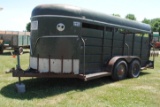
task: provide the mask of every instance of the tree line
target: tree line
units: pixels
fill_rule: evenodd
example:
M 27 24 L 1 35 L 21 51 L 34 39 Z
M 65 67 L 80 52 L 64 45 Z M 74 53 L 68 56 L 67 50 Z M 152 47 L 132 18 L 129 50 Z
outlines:
M 153 32 L 160 32 L 160 18 L 149 19 L 145 18 L 140 22 L 148 24 L 151 26 Z M 135 20 L 136 22 L 136 18 L 134 14 L 128 14 L 124 17 L 127 19 L 131 20 Z M 118 14 L 111 14 L 114 16 L 120 17 L 120 15 Z
M 151 26 L 153 32 L 160 32 L 160 18 L 149 19 L 145 18 L 140 22 L 148 24 Z M 127 19 L 131 20 L 135 20 L 136 22 L 136 18 L 134 14 L 128 14 L 124 17 Z M 29 33 L 30 31 L 31 23 L 30 22 L 26 24 L 26 29 Z M 111 15 L 118 17 L 122 17 L 118 14 L 113 14 Z

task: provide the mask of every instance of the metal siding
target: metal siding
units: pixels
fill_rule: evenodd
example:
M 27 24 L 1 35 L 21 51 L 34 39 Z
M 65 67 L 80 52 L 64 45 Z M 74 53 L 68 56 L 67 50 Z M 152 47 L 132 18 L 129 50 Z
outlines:
M 128 55 L 128 48 L 126 46 L 124 49 L 124 55 Z M 130 46 L 129 53 L 129 55 L 132 55 L 132 51 Z
M 151 27 L 149 25 L 138 22 L 125 19 L 124 19 L 117 17 L 109 15 L 104 14 L 97 12 L 92 11 L 85 9 L 80 8 L 78 7 L 67 5 L 61 5 L 49 4 L 47 5 L 40 5 L 34 8 L 32 12 L 32 17 L 39 16 L 51 15 L 64 16 L 72 17 L 81 19 L 82 20 L 91 20 L 96 22 L 107 23 L 113 26 L 124 26 L 122 27 L 127 28 L 132 29 L 130 28 L 135 28 L 140 31 L 141 30 L 143 30 L 147 32 L 151 32 Z
M 142 38 L 142 36 L 136 35 L 135 38 L 135 42 L 136 42 L 140 43 Z
M 133 39 L 133 33 L 132 35 L 128 34 L 126 35 L 125 36 L 125 42 L 129 47 L 129 55 L 132 55 L 132 49 L 134 46 L 133 45 L 133 41 L 132 43 Z M 128 55 L 128 48 L 124 43 L 124 55 Z
M 150 53 L 149 48 L 150 50 L 149 41 L 149 37 L 143 37 L 142 46 L 142 55 L 141 56 L 142 60 L 149 60 L 149 51 Z
M 86 46 L 102 46 L 102 39 L 96 38 L 85 38 L 86 40 Z
M 49 35 L 77 35 L 78 31 L 79 31 L 80 27 L 77 27 L 73 26 L 73 21 L 76 21 L 81 22 L 78 20 L 74 20 L 66 18 L 54 18 L 46 17 L 48 18 L 44 17 L 46 18 L 41 17 L 43 18 L 36 18 L 33 20 L 38 20 L 38 33 L 37 31 L 39 38 L 40 36 Z M 65 27 L 64 31 L 61 32 L 57 30 L 57 26 L 59 23 L 63 23 L 65 26 Z
M 145 37 L 143 38 L 143 42 L 142 49 L 145 49 L 143 48 L 148 49 L 149 49 L 150 45 L 149 47 L 149 37 Z
M 107 39 L 111 40 L 112 38 L 112 32 L 109 32 L 105 31 L 105 33 L 104 38 Z
M 13 46 L 18 46 L 18 34 L 17 36 L 13 36 L 12 43 Z
M 123 41 L 119 40 L 113 40 L 113 47 L 116 48 L 118 47 L 121 48 L 123 47 Z
M 30 67 L 33 69 L 38 69 L 40 73 L 46 73 L 50 72 L 57 73 L 71 73 L 78 74 L 79 72 L 79 60 L 77 59 L 64 59 L 62 62 L 62 59 L 50 59 L 50 60 L 47 58 L 39 58 L 37 63 L 37 58 L 35 57 L 30 57 Z M 72 65 L 73 63 L 73 67 Z
M 38 30 L 35 30 L 31 31 L 31 47 L 32 55 L 30 56 L 35 56 L 35 58 L 38 54 L 43 58 L 48 57 L 50 54 L 51 58 L 59 58 L 63 57 L 67 59 L 72 57 L 73 56 L 76 58 L 78 58 L 78 52 L 77 52 L 79 45 L 80 39 L 79 41 L 77 36 L 77 38 L 69 38 L 66 36 L 78 34 L 79 32 L 80 27 L 77 27 L 73 26 L 73 20 L 61 18 L 36 18 L 33 20 L 38 20 Z M 39 40 L 36 45 L 36 42 L 38 39 L 39 38 L 43 36 L 43 37 L 48 36 L 54 36 L 57 35 L 61 36 L 63 35 L 67 37 L 65 38 L 58 37 L 56 38 L 49 38 L 39 39 Z M 56 29 L 58 23 L 63 23 L 65 26 L 65 30 L 61 32 Z
M 10 34 L 4 34 L 3 36 L 4 44 L 8 44 L 11 45 L 12 37 L 14 35 Z
M 123 38 L 123 34 L 119 33 L 120 32 L 115 32 L 114 38 L 112 39 L 117 40 L 121 40 L 122 42 Z
M 103 31 L 101 30 L 92 29 L 88 28 L 82 28 L 81 33 L 82 31 L 81 35 L 85 40 L 86 47 L 85 50 L 86 51 L 85 56 L 85 63 L 86 73 L 98 71 L 102 70 L 101 69 L 101 64 L 102 48 L 102 43 Z M 81 50 L 81 58 L 80 56 L 81 62 L 81 66 L 83 66 L 83 50 Z M 82 68 L 81 70 L 83 70 Z
M 139 42 L 135 42 L 134 44 L 134 48 L 137 49 L 137 48 L 140 49 L 141 43 Z
M 22 36 L 21 38 L 22 35 L 25 36 L 25 37 L 27 36 L 22 34 L 24 34 L 27 33 L 29 35 L 31 34 L 28 32 L 24 32 L 26 33 L 23 32 L 7 31 L 0 31 L 0 33 L 2 37 L 1 37 L 4 41 L 4 43 L 9 44 L 10 47 L 14 47 L 17 46 L 15 47 L 19 46 L 23 46 L 23 42 L 27 42 L 27 40 L 23 40 Z
M 87 46 L 86 45 L 85 50 L 86 55 L 97 55 L 101 54 L 102 47 L 92 46 Z M 81 54 L 83 54 L 83 50 L 82 49 Z
M 133 34 L 126 34 L 126 36 L 125 40 L 129 42 L 132 42 L 133 38 Z
M 140 56 L 140 54 L 141 50 L 139 49 L 134 49 L 133 56 Z
M 18 36 L 18 40 L 17 43 L 18 41 L 18 46 L 23 46 L 23 36 L 21 35 Z
M 27 44 L 27 40 L 28 42 L 27 37 L 26 35 L 25 35 L 23 35 L 23 46 L 26 46 Z
M 112 48 L 111 50 L 112 46 L 112 32 L 105 31 L 104 35 L 104 39 L 103 50 L 103 59 L 102 57 L 103 61 L 103 64 L 106 64 L 111 57 L 112 55 L 111 54 Z
M 141 44 L 142 40 L 142 36 L 136 35 L 135 36 L 134 48 L 133 55 L 136 56 L 141 57 L 141 50 L 142 52 L 141 47 L 142 42 Z
M 59 38 L 50 38 L 40 39 L 38 43 L 37 41 L 36 49 L 35 47 L 34 55 L 40 54 L 38 55 L 43 58 L 47 58 L 50 54 L 51 56 L 51 58 L 59 59 L 63 57 L 65 59 L 71 59 L 72 57 L 77 58 L 77 38 L 70 38 L 64 37 L 66 38 L 57 37 Z
M 122 48 L 120 48 L 116 47 L 118 48 L 113 48 L 113 56 L 120 55 L 122 55 Z
M 30 45 L 30 36 L 27 36 L 27 45 Z
M 104 47 L 104 55 L 111 55 L 111 47 Z
M 86 63 L 85 65 L 86 73 L 90 73 L 99 72 L 101 71 L 100 66 L 101 66 L 100 63 Z M 83 74 L 83 65 L 81 63 L 80 70 Z
M 92 11 L 84 10 L 80 8 L 78 10 L 63 8 L 67 5 L 43 5 L 35 8 L 32 12 L 32 16 L 31 20 L 34 21 L 38 21 L 38 30 L 32 30 L 31 33 L 31 51 L 34 53 L 30 55 L 36 57 L 37 57 L 38 54 L 40 58 L 49 58 L 49 56 L 54 59 L 58 59 L 62 58 L 67 59 L 75 58 L 80 59 L 80 66 L 81 72 L 83 69 L 83 45 L 82 41 L 77 38 L 58 38 L 50 39 L 52 38 L 45 39 L 41 39 L 37 42 L 37 46 L 36 47 L 36 42 L 39 38 L 43 36 L 66 35 L 77 35 L 81 37 L 85 40 L 85 54 L 86 62 L 85 66 L 86 68 L 86 72 L 99 71 L 103 69 L 101 69 L 102 65 L 102 61 L 104 63 L 108 61 L 112 55 L 111 54 L 112 49 L 110 48 L 113 48 L 113 56 L 119 55 L 123 55 L 122 54 L 124 48 L 124 54 L 128 54 L 127 49 L 124 45 L 124 35 L 118 32 L 115 32 L 114 36 L 112 38 L 112 32 L 104 31 L 103 33 L 103 30 L 86 28 L 82 28 L 82 26 L 77 27 L 73 26 L 73 21 L 79 21 L 82 25 L 82 22 L 80 21 L 89 22 L 93 24 L 97 24 L 103 26 L 108 24 L 112 26 L 120 26 L 128 28 L 126 29 L 134 28 L 140 31 L 145 30 L 145 32 L 150 32 L 150 26 L 149 26 L 145 24 L 135 22 L 106 15 L 98 13 L 96 13 Z M 127 35 L 125 43 L 126 41 L 130 47 L 130 48 L 134 47 L 133 55 L 140 55 L 141 37 L 136 36 L 134 45 L 132 44 L 133 36 L 131 35 Z M 59 32 L 56 28 L 56 27 L 58 23 L 63 23 L 65 26 L 65 30 L 61 32 Z M 144 44 L 142 47 L 146 47 Z M 130 55 L 131 53 L 131 48 L 130 50 Z M 103 40 L 104 37 L 104 42 Z
M 84 62 L 89 63 L 100 63 L 101 61 L 100 57 L 101 59 L 101 55 L 85 55 L 85 57 L 86 61 Z M 83 55 L 81 55 L 81 59 L 83 59 Z M 83 63 L 82 61 L 81 63 Z
M 83 36 L 81 37 L 88 38 L 86 37 L 90 38 L 88 37 L 95 38 L 102 38 L 103 36 L 103 31 L 98 30 L 94 29 L 84 28 L 82 28 L 81 32 L 83 33 L 81 35 Z
M 108 47 L 112 46 L 112 40 L 108 40 L 106 37 L 104 40 L 104 46 Z
M 107 64 L 111 57 L 111 55 L 108 55 L 106 53 L 103 57 L 104 64 Z

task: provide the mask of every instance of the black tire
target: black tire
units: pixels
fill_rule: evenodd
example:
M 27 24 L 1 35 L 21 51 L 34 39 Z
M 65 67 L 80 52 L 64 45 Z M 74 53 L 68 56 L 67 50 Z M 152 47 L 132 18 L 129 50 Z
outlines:
M 139 76 L 140 72 L 140 70 L 141 66 L 139 61 L 137 60 L 133 60 L 130 65 L 129 68 L 128 77 L 133 78 L 137 78 Z
M 114 67 L 114 69 L 112 75 L 112 79 L 116 81 L 124 79 L 127 77 L 128 67 L 127 63 L 123 60 L 119 60 L 118 63 L 117 61 Z

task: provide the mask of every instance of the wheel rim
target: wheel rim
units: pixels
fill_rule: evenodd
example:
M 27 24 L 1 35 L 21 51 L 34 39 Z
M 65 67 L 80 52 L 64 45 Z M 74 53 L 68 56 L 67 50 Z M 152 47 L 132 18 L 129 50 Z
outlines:
M 138 63 L 134 64 L 132 69 L 132 73 L 134 76 L 138 76 L 139 74 L 139 72 L 140 68 L 138 64 L 136 64 Z
M 126 68 L 124 64 L 120 64 L 117 69 L 117 74 L 119 78 L 120 76 L 120 78 L 124 76 L 126 71 Z

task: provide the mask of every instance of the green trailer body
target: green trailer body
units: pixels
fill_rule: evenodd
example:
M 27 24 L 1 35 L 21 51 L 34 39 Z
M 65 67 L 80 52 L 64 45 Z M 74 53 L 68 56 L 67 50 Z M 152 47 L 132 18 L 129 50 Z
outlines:
M 9 47 L 13 49 L 20 47 L 25 48 L 29 48 L 30 44 L 30 33 L 28 32 L 22 32 L 8 31 L 0 31 L 0 40 L 4 42 L 2 42 L 0 47 L 1 49 L 1 53 L 3 53 L 3 50 Z
M 149 25 L 129 20 L 116 17 L 95 12 L 84 9 L 77 7 L 66 5 L 39 5 L 33 9 L 31 19 L 31 26 L 30 63 L 30 67 L 28 72 L 27 70 L 25 75 L 14 74 L 14 76 L 22 76 L 51 77 L 77 77 L 82 76 L 84 80 L 84 78 L 92 78 L 92 76 L 102 77 L 108 75 L 114 75 L 115 70 L 117 66 L 122 64 L 126 71 L 130 68 L 136 63 L 136 67 L 137 66 L 145 67 L 149 62 L 151 35 L 151 28 Z M 26 74 L 30 72 L 32 74 Z M 91 74 L 95 73 L 95 75 Z M 123 73 L 123 71 L 120 72 Z

